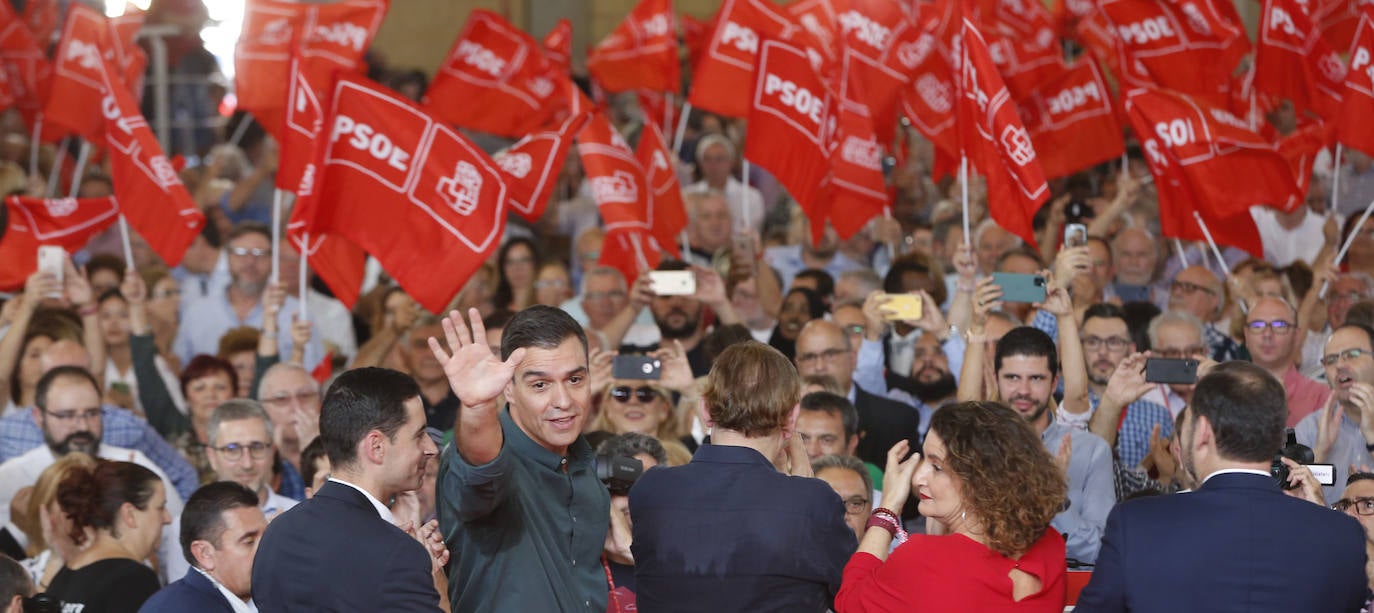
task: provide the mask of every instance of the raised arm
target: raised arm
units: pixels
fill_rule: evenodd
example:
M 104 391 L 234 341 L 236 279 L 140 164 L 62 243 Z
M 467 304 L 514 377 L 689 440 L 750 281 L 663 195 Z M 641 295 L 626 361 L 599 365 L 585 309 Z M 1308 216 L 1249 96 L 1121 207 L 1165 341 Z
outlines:
M 472 325 L 470 334 L 458 311 L 453 311 L 441 321 L 447 346 L 447 352 L 438 340 L 430 336 L 428 343 L 435 357 L 443 366 L 453 391 L 460 401 L 459 422 L 455 430 L 455 442 L 461 459 L 474 466 L 488 464 L 500 454 L 504 439 L 499 421 L 500 397 L 512 380 L 516 366 L 524 358 L 525 349 L 516 349 L 504 362 L 492 353 L 486 342 L 486 331 L 480 315 L 475 308 L 468 311 Z
M 65 260 L 64 285 L 65 296 L 81 318 L 83 329 L 83 342 L 90 356 L 92 373 L 103 390 L 106 361 L 106 351 L 104 339 L 99 320 L 98 307 L 93 290 L 83 270 L 77 270 L 69 255 Z
M 14 307 L 6 306 L 11 310 L 8 330 L 0 341 L 0 391 L 5 399 L 10 398 L 12 386 L 17 386 L 20 382 L 11 380 L 10 376 L 19 360 L 27 328 L 38 305 L 47 296 L 61 293 L 62 289 L 61 283 L 53 275 L 39 271 L 29 276 L 26 282 L 23 294 L 13 299 Z
M 640 274 L 630 289 L 626 306 L 618 313 L 600 330 L 607 343 L 606 350 L 613 350 L 618 347 L 626 334 L 644 308 L 648 306 L 654 296 L 651 279 L 648 274 Z
M 170 439 L 193 428 L 188 416 L 178 410 L 164 381 L 156 367 L 157 350 L 148 317 L 146 305 L 147 289 L 140 275 L 130 269 L 126 273 L 120 289 L 129 305 L 130 329 L 130 348 L 133 367 L 137 381 L 139 397 L 149 423 L 162 437 Z
M 1115 448 L 1119 423 L 1124 409 L 1150 391 L 1153 385 L 1145 381 L 1144 370 L 1146 361 L 1150 356 L 1149 352 L 1137 352 L 1128 356 L 1120 362 L 1110 378 L 1098 407 L 1089 423 L 1089 430 L 1107 442 L 1110 448 Z
M 958 387 L 958 401 L 970 401 L 986 399 L 987 395 L 984 389 L 984 366 L 986 347 L 984 333 L 989 311 L 1001 308 L 1002 288 L 994 284 L 991 277 L 986 277 L 978 282 L 975 292 L 965 354 Z
M 1056 259 L 1053 273 L 1050 277 L 1049 290 L 1050 294 L 1042 308 L 1056 318 L 1061 371 L 1064 388 L 1064 398 L 1061 407 L 1064 412 L 1074 415 L 1084 415 L 1090 410 L 1086 364 L 1079 335 L 1078 323 L 1075 317 L 1075 307 L 1069 295 L 1068 282 L 1073 276 L 1090 268 L 1090 255 L 1086 245 L 1063 250 Z
M 969 246 L 966 242 L 962 247 L 957 250 L 953 258 L 953 264 L 957 273 L 956 291 L 950 302 L 948 318 L 949 323 L 961 330 L 968 330 L 972 313 L 973 293 L 976 287 L 976 261 Z

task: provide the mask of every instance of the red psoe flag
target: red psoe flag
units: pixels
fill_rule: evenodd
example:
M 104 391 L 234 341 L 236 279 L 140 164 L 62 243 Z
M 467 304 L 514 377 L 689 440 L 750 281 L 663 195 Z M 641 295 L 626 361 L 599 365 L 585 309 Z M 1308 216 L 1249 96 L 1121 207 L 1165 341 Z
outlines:
M 831 113 L 836 122 L 826 144 L 830 161 L 830 197 L 828 219 L 841 238 L 847 239 L 867 224 L 873 218 L 882 214 L 888 203 L 888 194 L 882 169 L 882 149 L 878 141 L 872 109 L 864 100 L 861 74 L 846 69 L 841 71 L 841 77 L 846 79 L 837 89 L 836 102 Z M 855 61 L 864 62 L 862 57 L 852 53 L 846 53 L 845 64 Z
M 562 17 L 546 35 L 542 42 L 543 49 L 550 62 L 562 71 L 566 72 L 570 70 L 572 38 L 572 29 L 570 21 Z
M 4 70 L 8 77 L 10 91 L 15 100 L 15 105 L 23 116 L 25 123 L 31 127 L 44 107 L 44 99 L 51 76 L 51 67 L 45 51 L 46 45 L 40 46 L 29 30 L 17 17 L 8 3 L 0 3 L 0 69 Z
M 677 92 L 681 87 L 680 64 L 678 54 L 677 37 L 670 0 L 641 0 L 622 22 L 589 52 L 587 60 L 588 73 L 607 91 L 615 93 L 639 89 L 662 92 Z
M 1350 51 L 1350 62 L 1344 85 L 1338 137 L 1340 142 L 1370 155 L 1374 155 L 1374 6 L 1362 6 Z
M 141 114 L 132 94 L 115 73 L 115 68 L 104 64 L 106 91 L 101 103 L 105 125 L 104 132 L 115 195 L 123 206 L 123 213 L 129 224 L 137 230 L 168 266 L 176 266 L 206 222 L 204 215 L 181 181 L 177 172 L 162 150 L 156 137 Z
M 749 93 L 753 91 L 755 67 L 759 51 L 760 41 L 768 39 L 785 40 L 798 28 L 785 13 L 767 0 L 725 0 L 717 16 L 717 25 L 703 56 L 695 67 L 689 101 L 693 107 L 731 117 L 746 117 L 750 107 Z
M 899 94 L 900 110 L 920 133 L 934 144 L 936 149 L 947 156 L 957 158 L 959 154 L 958 136 L 955 126 L 954 104 L 956 95 L 956 77 L 953 67 L 955 63 L 951 41 L 959 25 L 954 16 L 954 2 L 946 2 L 945 6 L 922 4 L 917 28 L 911 28 L 913 36 L 897 45 L 892 52 L 910 84 Z
M 798 47 L 778 40 L 764 40 L 758 55 L 756 78 L 750 91 L 749 126 L 744 149 L 745 158 L 771 172 L 798 203 L 811 222 L 813 241 L 819 241 L 830 211 L 826 180 L 830 170 L 829 135 L 834 129 L 831 116 L 833 100 L 828 88 L 812 66 L 806 52 Z
M 427 92 L 424 109 L 445 121 L 470 129 L 510 138 L 520 138 L 543 127 L 564 105 L 564 72 L 547 57 L 534 39 L 492 11 L 476 10 L 471 13 L 463 32 L 459 35 Z
M 598 260 L 598 265 L 614 267 L 625 276 L 627 284 L 632 285 L 642 271 L 654 270 L 661 261 L 661 247 L 647 230 L 637 227 L 620 227 L 607 232 Z
M 1124 153 L 1124 141 L 1121 127 L 1117 122 L 1111 98 L 1103 76 L 1092 58 L 1084 57 L 1057 77 L 1032 90 L 1030 96 L 1018 105 L 1045 176 L 1051 178 L 1066 176 L 1105 161 L 1117 158 Z
M 681 190 L 674 164 L 675 157 L 670 153 L 663 134 L 656 125 L 651 122 L 644 125 L 636 150 L 636 157 L 645 173 L 645 182 L 650 191 L 651 233 L 661 247 L 677 258 L 681 258 L 677 244 L 677 237 L 687 224 L 687 216 Z
M 584 171 L 600 213 L 605 229 L 609 232 L 621 227 L 633 227 L 648 230 L 652 227 L 652 210 L 650 206 L 650 197 L 644 170 L 631 149 L 603 113 L 596 111 L 578 134 L 578 150 Z
M 1048 198 L 1049 190 L 1034 147 L 992 59 L 982 35 L 972 23 L 965 18 L 962 29 L 962 57 L 957 101 L 958 129 L 963 153 L 986 179 L 989 212 L 998 225 L 1032 245 L 1036 242 L 1031 220 L 1041 204 Z
M 109 30 L 104 16 L 84 4 L 74 4 L 69 11 L 53 61 L 53 74 L 44 112 L 44 121 L 59 128 L 48 133 L 56 135 L 61 131 L 74 133 L 91 143 L 99 143 L 103 140 L 104 120 L 99 104 L 103 97 L 104 83 L 102 73 L 105 53 L 109 47 Z
M 1277 98 L 1286 98 L 1292 101 L 1295 111 L 1299 113 L 1310 110 L 1327 119 L 1334 119 L 1340 111 L 1342 92 L 1346 69 L 1343 62 L 1327 43 L 1300 3 L 1291 0 L 1265 0 L 1255 53 L 1254 89 Z
M 341 237 L 371 253 L 411 296 L 429 311 L 440 313 L 497 245 L 505 219 L 507 194 L 498 166 L 466 138 L 389 90 L 356 75 L 340 74 L 325 121 L 328 137 L 322 140 L 319 188 L 300 199 L 310 214 L 301 231 Z
M 292 44 L 297 44 L 302 57 L 320 59 L 329 69 L 357 72 L 363 67 L 362 56 L 378 30 L 389 5 L 389 0 L 343 0 L 326 4 L 311 4 L 273 0 L 251 0 L 245 8 L 243 28 L 235 50 L 235 89 L 239 108 L 251 113 L 268 132 L 278 137 L 286 105 Z
M 512 210 L 531 222 L 538 221 L 542 216 L 567 156 L 574 137 L 590 117 L 585 112 L 571 115 L 555 128 L 531 133 L 504 151 L 495 155 L 495 161 L 502 171 L 507 188 L 508 203 Z
M 46 42 L 51 40 L 53 33 L 58 26 L 60 13 L 60 8 L 57 0 L 31 0 L 26 3 L 23 15 L 23 22 L 37 40 Z
M 1100 0 L 1098 14 L 1111 34 L 1118 58 L 1111 67 L 1123 86 L 1161 86 L 1205 99 L 1212 104 L 1221 104 L 1226 100 L 1229 77 L 1249 48 L 1248 38 L 1231 3 L 1223 0 L 1201 0 L 1194 2 L 1176 3 L 1165 0 Z
M 82 249 L 91 238 L 108 228 L 118 217 L 119 207 L 115 197 L 83 199 L 66 198 L 58 199 L 44 199 L 13 196 L 3 200 L 7 211 L 7 224 L 0 238 L 0 276 L 0 291 L 18 291 L 29 276 L 38 270 L 37 251 L 40 245 L 57 245 L 71 252 Z

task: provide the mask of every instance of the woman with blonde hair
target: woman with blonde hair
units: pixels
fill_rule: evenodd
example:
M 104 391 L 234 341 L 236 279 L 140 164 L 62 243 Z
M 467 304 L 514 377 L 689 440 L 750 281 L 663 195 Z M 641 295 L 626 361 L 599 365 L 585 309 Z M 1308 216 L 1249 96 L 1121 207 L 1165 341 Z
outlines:
M 23 516 L 14 516 L 14 523 L 27 537 L 26 559 L 21 562 L 40 592 L 45 591 L 52 578 L 63 567 L 64 561 L 78 552 L 78 547 L 69 535 L 71 528 L 70 522 L 57 501 L 57 486 L 73 468 L 92 469 L 97 463 L 91 456 L 78 452 L 65 455 L 43 470 L 31 490 Z
M 999 403 L 974 401 L 947 406 L 934 413 L 922 452 L 907 457 L 908 443 L 902 440 L 889 451 L 883 489 L 886 508 L 873 509 L 858 550 L 846 565 L 834 608 L 837 613 L 884 611 L 1063 611 L 1066 594 L 1065 540 L 1049 525 L 1067 497 L 1064 476 L 1025 419 Z M 913 487 L 918 492 L 920 513 L 928 519 L 928 534 L 908 536 L 901 527 L 901 509 Z M 900 543 L 891 551 L 894 538 Z

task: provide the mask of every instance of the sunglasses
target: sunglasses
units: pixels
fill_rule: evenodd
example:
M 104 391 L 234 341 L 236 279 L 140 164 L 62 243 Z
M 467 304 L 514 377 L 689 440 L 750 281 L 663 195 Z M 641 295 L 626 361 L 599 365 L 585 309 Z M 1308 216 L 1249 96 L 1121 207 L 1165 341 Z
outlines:
M 643 386 L 632 388 L 628 386 L 618 386 L 611 389 L 610 394 L 611 398 L 620 403 L 628 403 L 632 395 L 637 399 L 639 403 L 646 404 L 651 403 L 660 396 L 652 387 Z

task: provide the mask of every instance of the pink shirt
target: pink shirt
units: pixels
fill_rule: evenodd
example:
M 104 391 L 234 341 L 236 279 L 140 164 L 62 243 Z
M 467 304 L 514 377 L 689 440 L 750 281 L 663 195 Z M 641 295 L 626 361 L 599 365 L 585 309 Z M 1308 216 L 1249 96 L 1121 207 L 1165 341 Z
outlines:
M 1332 391 L 1328 386 L 1318 382 L 1300 373 L 1295 367 L 1290 365 L 1282 380 L 1285 389 L 1289 411 L 1287 426 L 1294 427 L 1306 416 L 1320 409 L 1324 408 Z

